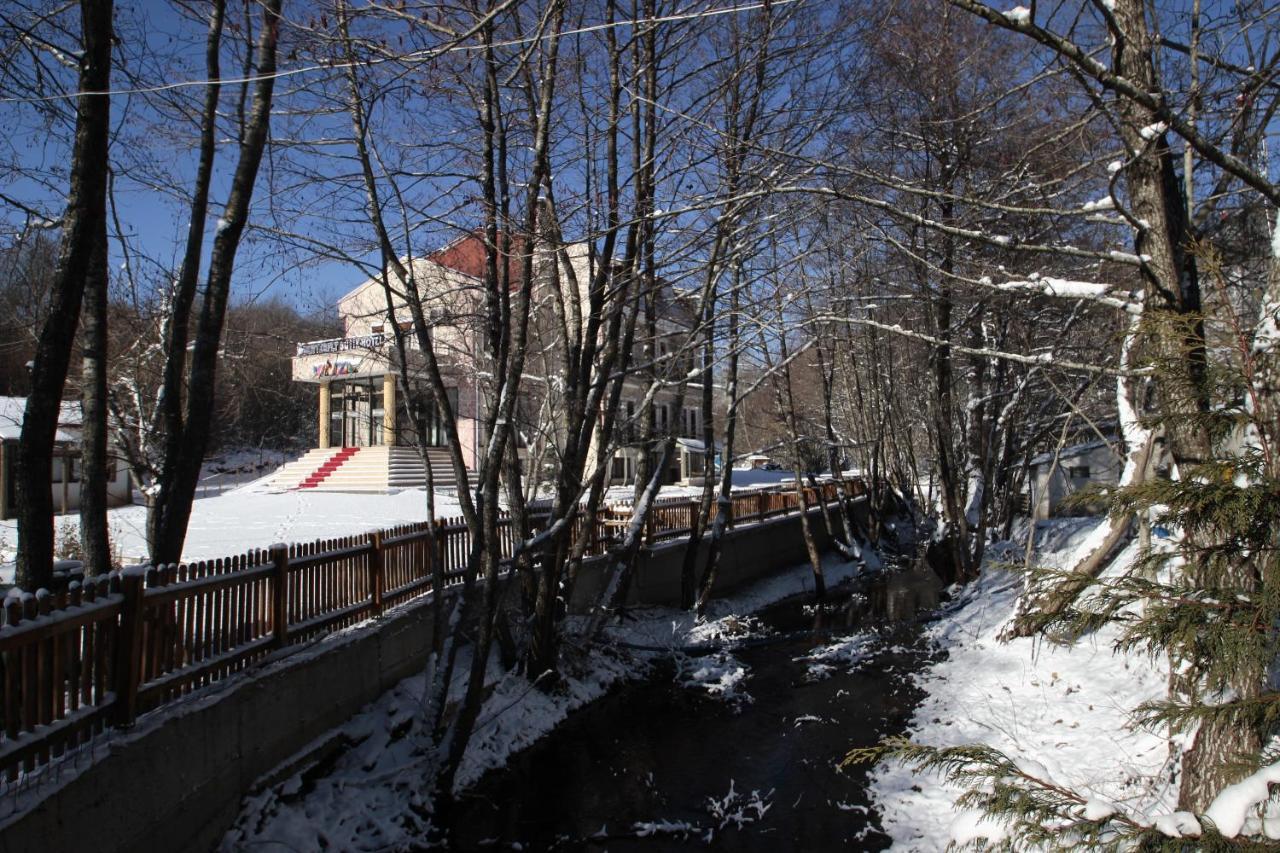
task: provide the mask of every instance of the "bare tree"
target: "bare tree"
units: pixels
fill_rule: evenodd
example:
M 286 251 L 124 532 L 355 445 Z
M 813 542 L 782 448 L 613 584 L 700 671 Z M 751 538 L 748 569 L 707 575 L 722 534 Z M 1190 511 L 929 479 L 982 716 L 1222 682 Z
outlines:
M 239 148 L 240 156 L 232 178 L 227 203 L 216 229 L 201 307 L 193 343 L 181 429 L 165 435 L 166 447 L 149 526 L 153 563 L 172 562 L 180 559 L 201 466 L 209 441 L 215 377 L 235 257 L 248 219 L 249 207 L 268 136 L 280 29 L 281 0 L 265 0 L 263 7 L 263 21 L 255 53 L 256 84 Z M 216 27 L 210 26 L 210 40 L 214 42 Z
M 61 410 L 62 395 L 86 282 L 90 276 L 105 278 L 105 233 L 108 141 L 110 114 L 109 90 L 112 34 L 112 3 L 108 0 L 84 0 L 80 5 L 82 56 L 80 64 L 75 139 L 71 159 L 70 182 L 57 268 L 54 276 L 49 314 L 37 344 L 19 447 L 16 490 L 19 536 L 17 575 L 19 585 L 29 590 L 50 585 L 52 578 L 53 548 L 53 511 L 51 489 L 52 450 Z

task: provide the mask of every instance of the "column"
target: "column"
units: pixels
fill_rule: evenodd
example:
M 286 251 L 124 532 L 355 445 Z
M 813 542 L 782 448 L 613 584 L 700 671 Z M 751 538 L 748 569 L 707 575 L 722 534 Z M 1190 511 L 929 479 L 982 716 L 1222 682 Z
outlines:
M 330 448 L 330 421 L 331 395 L 330 382 L 321 382 L 319 386 L 319 412 L 318 435 L 318 448 L 325 449 Z
M 396 374 L 388 371 L 383 378 L 383 444 L 387 446 L 396 446 L 396 421 L 397 411 L 396 388 Z
M 7 462 L 7 457 L 4 440 L 0 440 L 0 519 L 4 519 L 9 517 L 9 508 L 7 502 L 9 488 L 8 481 L 11 474 L 10 467 Z

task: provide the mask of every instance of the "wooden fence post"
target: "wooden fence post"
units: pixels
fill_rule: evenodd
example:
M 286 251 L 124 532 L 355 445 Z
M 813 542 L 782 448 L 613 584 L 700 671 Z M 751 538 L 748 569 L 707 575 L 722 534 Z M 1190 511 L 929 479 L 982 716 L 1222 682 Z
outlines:
M 383 611 L 384 574 L 384 557 L 381 531 L 375 531 L 371 537 L 371 552 L 369 562 L 369 584 L 372 601 L 373 614 L 379 617 Z
M 435 545 L 436 549 L 431 560 L 438 561 L 442 572 L 448 572 L 448 564 L 446 559 L 445 526 L 443 519 L 437 519 L 434 523 L 436 527 Z M 444 578 L 444 585 L 448 586 L 448 579 Z M 434 563 L 429 568 L 434 573 Z
M 274 570 L 271 578 L 272 594 L 272 622 L 275 647 L 286 646 L 288 633 L 287 589 L 288 569 L 288 546 L 283 543 L 272 545 L 269 551 Z
M 434 535 L 430 535 L 422 543 L 421 548 L 415 547 L 412 558 L 416 564 L 417 558 L 417 554 L 421 553 L 423 558 L 421 566 L 421 577 L 430 578 L 433 573 L 433 562 L 434 558 L 433 545 L 435 539 Z M 414 569 L 418 568 L 415 564 Z M 416 579 L 417 575 L 412 576 Z M 429 525 L 434 522 L 428 522 Z
M 124 600 L 121 617 L 119 644 L 116 650 L 116 663 L 114 675 L 115 706 L 114 711 L 114 725 L 118 727 L 131 727 L 136 720 L 138 691 L 141 673 L 142 633 L 144 610 L 144 582 L 147 566 L 133 566 L 121 572 L 121 584 Z
M 5 686 L 4 714 L 6 735 L 11 741 L 18 737 L 20 717 L 22 711 L 21 700 L 22 692 L 20 688 L 21 678 L 21 651 L 15 650 L 5 654 L 4 668 Z M 4 604 L 6 622 L 10 626 L 18 626 L 22 620 L 23 605 L 19 598 L 7 598 Z M 19 767 L 16 763 L 9 767 L 6 777 L 11 783 L 18 778 Z
M 757 493 L 757 520 L 760 521 L 764 520 L 766 513 L 766 503 L 767 491 L 763 489 Z

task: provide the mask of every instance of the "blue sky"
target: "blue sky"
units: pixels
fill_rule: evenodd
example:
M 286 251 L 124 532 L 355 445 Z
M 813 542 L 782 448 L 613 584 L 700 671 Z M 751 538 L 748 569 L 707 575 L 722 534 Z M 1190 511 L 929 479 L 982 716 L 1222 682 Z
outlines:
M 189 216 L 180 192 L 192 184 L 197 157 L 194 125 L 166 122 L 155 95 L 125 93 L 112 96 L 113 233 L 125 235 L 127 246 L 113 238 L 111 266 L 118 286 L 126 286 L 127 257 L 140 290 L 159 281 L 180 261 Z M 56 219 L 65 203 L 73 101 L 39 104 L 12 100 L 19 92 L 11 82 L 0 105 L 3 159 L 0 163 L 0 194 Z M 116 24 L 123 46 L 116 49 L 115 64 L 128 66 L 134 77 L 131 81 L 117 68 L 113 70 L 113 89 L 167 82 L 203 80 L 204 29 L 197 22 L 181 18 L 172 4 L 161 0 L 117 3 Z M 309 310 L 328 304 L 363 278 L 359 270 L 342 263 L 313 263 L 304 271 L 293 270 L 277 253 L 265 253 L 248 244 L 241 250 L 233 284 L 233 300 L 278 297 Z M 229 122 L 220 137 L 205 243 L 206 258 L 237 156 L 237 146 L 228 136 Z M 74 73 L 41 55 L 47 94 L 74 89 Z M 25 211 L 0 201 L 0 228 L 10 238 L 28 221 Z M 194 110 L 203 96 L 203 87 L 196 86 L 161 96 L 169 99 L 180 98 Z M 242 55 L 237 47 L 224 51 L 223 77 L 239 74 Z M 256 214 L 267 200 L 269 163 L 264 163 L 255 197 Z M 223 86 L 221 110 L 232 111 L 235 87 Z M 160 184 L 161 177 L 172 185 L 167 191 Z M 277 86 L 277 95 L 287 95 L 287 89 Z M 58 46 L 75 47 L 64 39 Z

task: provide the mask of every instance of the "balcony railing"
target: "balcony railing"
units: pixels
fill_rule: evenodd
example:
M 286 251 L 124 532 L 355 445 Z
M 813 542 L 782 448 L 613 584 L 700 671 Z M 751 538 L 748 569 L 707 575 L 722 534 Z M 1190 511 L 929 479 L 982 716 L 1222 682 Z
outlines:
M 337 338 L 301 343 L 297 345 L 297 357 L 336 353 L 353 350 L 370 350 L 379 348 L 387 341 L 387 335 L 382 332 L 362 336 Z

